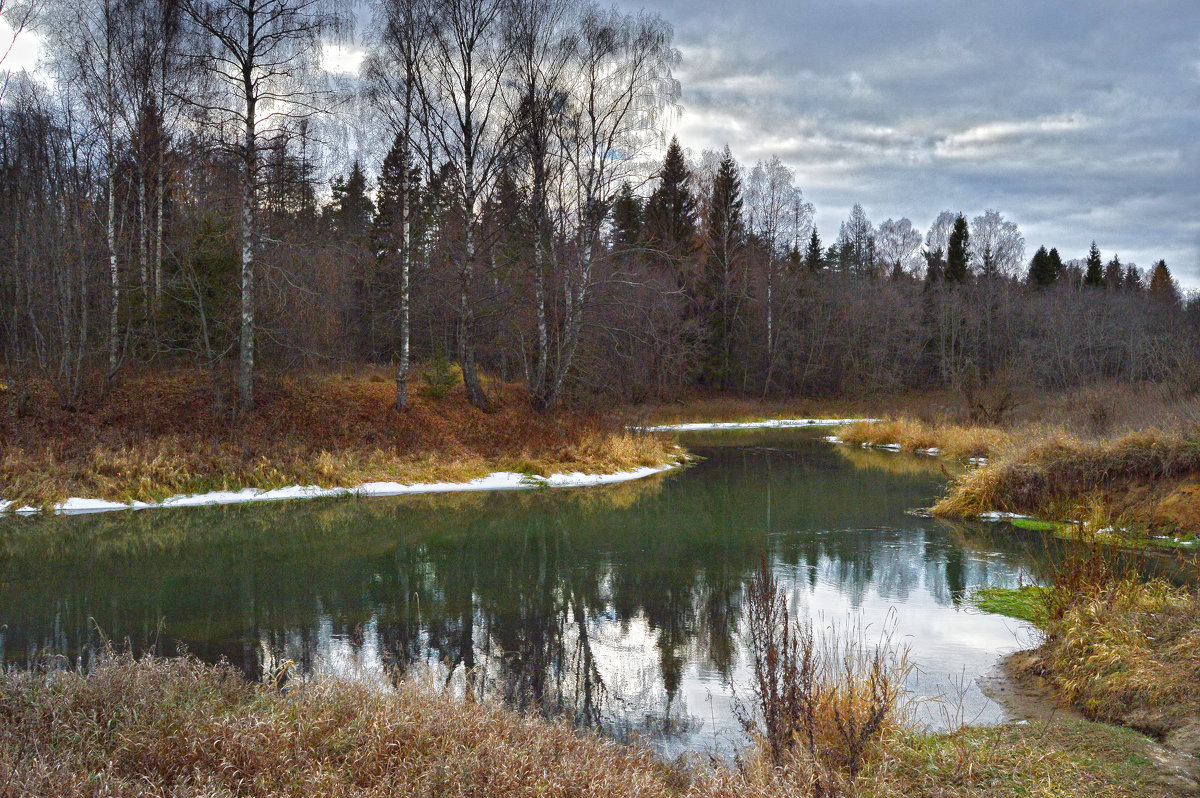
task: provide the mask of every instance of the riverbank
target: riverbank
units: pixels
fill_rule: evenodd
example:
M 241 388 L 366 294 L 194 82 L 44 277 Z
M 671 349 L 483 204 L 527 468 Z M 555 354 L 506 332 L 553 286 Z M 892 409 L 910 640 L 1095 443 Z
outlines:
M 10 795 L 207 795 L 270 794 L 318 797 L 341 795 L 548 796 L 768 798 L 813 795 L 809 769 L 799 760 L 771 768 L 751 749 L 738 768 L 696 760 L 664 762 L 643 745 L 624 745 L 538 717 L 525 716 L 487 701 L 465 701 L 439 696 L 431 686 L 403 680 L 387 691 L 329 677 L 300 683 L 280 674 L 262 683 L 250 683 L 230 667 L 205 665 L 190 657 L 137 659 L 113 654 L 89 672 L 6 671 L 0 675 L 0 780 Z M 1088 798 L 1099 792 L 1116 798 L 1176 795 L 1154 760 L 1156 746 L 1133 732 L 1089 723 L 1030 724 L 966 729 L 950 734 L 897 733 L 866 754 L 867 768 L 844 786 L 855 796 L 975 796 L 989 798 L 1020 794 Z
M 842 443 L 951 457 L 969 462 L 973 466 L 955 477 L 931 511 L 936 517 L 961 518 L 1025 516 L 1052 523 L 1046 528 L 1064 536 L 1124 546 L 1193 549 L 1200 547 L 1200 433 L 1184 419 L 1149 415 L 1143 426 L 1127 426 L 1106 434 L 1087 434 L 1065 425 L 1019 424 L 1006 427 L 922 421 L 914 418 L 892 418 L 876 423 L 855 423 L 836 431 Z
M 460 386 L 442 390 L 416 384 L 408 410 L 395 412 L 393 387 L 382 370 L 314 377 L 291 377 L 262 382 L 257 410 L 237 418 L 221 405 L 224 394 L 207 376 L 193 372 L 127 378 L 92 406 L 73 410 L 59 408 L 46 388 L 35 389 L 22 416 L 0 415 L 0 497 L 12 508 L 99 510 L 123 507 L 291 498 L 355 491 L 373 495 L 435 490 L 581 485 L 646 475 L 677 462 L 684 454 L 668 436 L 639 434 L 598 413 L 571 409 L 543 415 L 533 411 L 519 385 L 488 385 L 498 410 L 487 415 L 468 405 Z
M 1182 756 L 1195 777 L 1200 779 L 1200 698 L 1195 689 L 1200 680 L 1200 578 L 1183 588 L 1161 579 L 1147 579 L 1112 564 L 1112 560 L 1095 551 L 1088 555 L 1076 553 L 1057 563 L 1053 586 L 983 590 L 971 597 L 979 607 L 1033 622 L 1042 630 L 1043 640 L 1037 648 L 1010 656 L 1004 665 L 1015 682 L 1036 683 L 1052 691 L 1056 699 L 1090 719 L 1125 726 L 1147 734 Z

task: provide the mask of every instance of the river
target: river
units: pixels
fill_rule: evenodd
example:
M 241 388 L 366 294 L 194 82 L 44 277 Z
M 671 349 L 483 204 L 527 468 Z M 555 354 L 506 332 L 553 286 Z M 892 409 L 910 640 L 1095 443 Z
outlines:
M 909 683 L 915 697 L 944 699 L 918 704 L 917 722 L 933 727 L 1003 721 L 1005 713 L 975 684 L 1005 654 L 1036 640 L 1028 624 L 975 610 L 965 599 L 975 587 L 1016 585 L 1034 579 L 1041 559 L 1040 536 L 1006 527 L 952 526 L 909 512 L 929 505 L 947 481 L 941 460 L 832 445 L 808 429 L 688 434 L 683 442 L 703 459 L 687 469 L 610 487 L 367 499 L 349 498 L 252 505 L 113 513 L 99 516 L 0 519 L 0 660 L 13 667 L 43 661 L 81 665 L 106 641 L 167 655 L 184 649 L 208 661 L 227 660 L 253 677 L 291 662 L 300 676 L 331 673 L 385 684 L 400 672 L 447 689 L 497 697 L 525 710 L 563 716 L 622 738 L 639 736 L 665 753 L 728 751 L 745 741 L 735 708 L 752 697 L 743 603 L 746 581 L 764 557 L 783 585 L 794 614 L 812 619 L 817 630 L 854 629 L 869 643 L 887 633 L 916 666 Z

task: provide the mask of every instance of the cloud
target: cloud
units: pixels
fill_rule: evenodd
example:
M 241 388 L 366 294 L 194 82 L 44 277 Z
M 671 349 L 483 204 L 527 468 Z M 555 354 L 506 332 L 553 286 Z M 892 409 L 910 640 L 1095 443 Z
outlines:
M 1080 257 L 1094 238 L 1104 251 L 1146 265 L 1163 256 L 1185 285 L 1200 287 L 1200 141 L 1200 5 L 1191 0 L 1066 0 L 1056 3 L 1028 0 L 965 6 L 952 0 L 846 0 L 842 2 L 768 0 L 734 9 L 719 0 L 645 0 L 645 5 L 676 25 L 684 111 L 675 128 L 683 145 L 694 150 L 728 145 L 746 166 L 775 154 L 796 170 L 802 188 L 817 207 L 817 225 L 831 236 L 854 202 L 862 202 L 875 221 L 902 214 L 925 226 L 946 207 L 973 215 L 993 206 L 1020 225 L 1033 247 L 1043 242 Z M 620 0 L 633 9 L 639 0 Z

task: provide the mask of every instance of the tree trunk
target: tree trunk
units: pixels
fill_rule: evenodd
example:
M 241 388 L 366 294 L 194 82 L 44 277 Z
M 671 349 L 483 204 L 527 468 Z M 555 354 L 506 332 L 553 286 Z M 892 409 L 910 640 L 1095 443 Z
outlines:
M 248 410 L 254 407 L 253 374 L 255 362 L 254 273 L 256 177 L 256 156 L 255 101 L 252 94 L 251 75 L 246 73 L 246 108 L 241 218 L 242 230 L 241 277 L 241 312 L 240 355 L 238 381 L 239 403 L 242 409 Z
M 108 192 L 106 231 L 106 238 L 109 255 L 110 289 L 111 301 L 108 342 L 109 380 L 116 374 L 118 362 L 119 319 L 120 288 L 116 243 L 115 212 L 115 166 L 111 143 L 109 149 L 109 172 L 107 184 Z M 112 133 L 110 124 L 110 142 Z
M 407 174 L 405 174 L 402 214 L 402 222 L 401 285 L 400 310 L 400 349 L 396 380 L 396 406 L 399 411 L 406 411 L 408 404 L 408 378 L 410 366 L 410 251 L 411 241 L 410 198 L 407 183 Z M 407 157 L 403 161 L 407 165 Z

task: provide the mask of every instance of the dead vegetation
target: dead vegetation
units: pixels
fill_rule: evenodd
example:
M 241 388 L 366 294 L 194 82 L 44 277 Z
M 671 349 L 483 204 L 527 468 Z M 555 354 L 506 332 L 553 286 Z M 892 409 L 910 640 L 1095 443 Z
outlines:
M 993 510 L 1027 514 L 1043 518 L 1076 522 L 1088 531 L 1129 529 L 1128 537 L 1143 533 L 1190 537 L 1200 528 L 1200 502 L 1196 484 L 1200 476 L 1200 435 L 1194 432 L 1167 433 L 1159 430 L 1131 433 L 1110 440 L 1087 440 L 1057 431 L 1042 430 L 1017 436 L 987 464 L 962 474 L 933 509 L 935 516 L 966 517 Z
M 45 507 L 73 496 L 121 501 L 162 499 L 172 495 L 227 489 L 284 487 L 290 485 L 351 486 L 371 481 L 462 481 L 500 470 L 539 474 L 568 471 L 608 472 L 667 462 L 677 451 L 668 438 L 630 433 L 595 412 L 562 410 L 551 415 L 534 412 L 519 386 L 491 386 L 498 410 L 485 415 L 469 405 L 460 386 L 440 396 L 415 394 L 406 413 L 395 412 L 393 386 L 381 372 L 315 377 L 285 377 L 260 385 L 258 410 L 236 420 L 219 408 L 219 392 L 208 378 L 194 371 L 126 379 L 92 408 L 72 410 L 60 408 L 47 387 L 33 393 L 21 417 L 0 416 L 0 498 Z
M 418 681 L 399 681 L 387 688 L 328 677 L 300 681 L 284 670 L 261 682 L 249 683 L 229 665 L 206 665 L 192 657 L 143 658 L 111 653 L 97 659 L 87 672 L 46 668 L 0 672 L 0 780 L 6 796 L 364 796 L 578 796 L 658 798 L 814 798 L 818 796 L 974 796 L 994 798 L 1019 794 L 1090 798 L 1099 790 L 1114 798 L 1172 794 L 1152 789 L 1160 775 L 1147 740 L 1124 730 L 1088 724 L 1036 724 L 929 734 L 906 729 L 895 712 L 894 669 L 874 665 L 874 656 L 852 660 L 867 666 L 850 673 L 840 657 L 810 669 L 812 684 L 801 688 L 800 716 L 790 729 L 801 738 L 784 738 L 777 762 L 766 744 L 749 750 L 738 764 L 692 761 L 665 762 L 645 746 L 621 744 L 488 702 L 453 699 Z
M 1009 439 L 1008 433 L 993 427 L 964 426 L 956 424 L 934 425 L 915 419 L 902 418 L 885 420 L 878 422 L 856 422 L 838 430 L 838 437 L 845 443 L 853 445 L 897 445 L 904 451 L 915 452 L 936 449 L 940 454 L 957 459 L 962 459 L 987 456 L 1007 443 Z
M 1097 550 L 1086 553 L 1076 552 L 1058 559 L 1052 588 L 1043 592 L 1045 641 L 1026 667 L 1049 679 L 1065 700 L 1083 711 L 1089 718 L 1129 726 L 1166 741 L 1170 745 L 1193 755 L 1200 755 L 1200 697 L 1195 690 L 1200 681 L 1200 589 L 1194 575 L 1191 587 L 1179 587 L 1161 579 L 1145 579 Z

